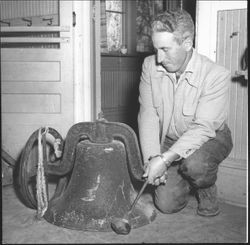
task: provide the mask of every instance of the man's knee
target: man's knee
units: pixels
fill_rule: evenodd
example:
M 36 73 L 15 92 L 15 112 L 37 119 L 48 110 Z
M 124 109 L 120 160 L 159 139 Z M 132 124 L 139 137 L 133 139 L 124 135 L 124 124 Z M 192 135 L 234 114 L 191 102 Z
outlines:
M 170 213 L 174 213 L 179 211 L 187 205 L 188 200 L 187 196 L 190 188 L 186 187 L 185 190 L 181 190 L 178 188 L 174 187 L 174 188 L 164 193 L 164 194 L 156 191 L 155 200 L 155 204 L 158 209 L 163 213 L 170 214 Z
M 179 170 L 181 174 L 185 176 L 194 187 L 206 187 L 210 186 L 215 183 L 215 182 L 217 178 L 218 164 L 214 162 L 213 161 L 213 160 L 206 156 L 202 158 L 201 154 L 196 154 L 196 156 L 191 156 L 183 160 Z
M 182 163 L 179 170 L 181 174 L 185 176 L 194 186 L 199 187 L 208 187 L 214 184 L 217 178 L 218 165 L 227 157 L 230 152 L 232 148 L 232 144 L 231 133 L 226 124 L 225 128 L 221 131 L 216 132 L 216 137 L 206 142 L 198 149 L 191 155 L 187 158 L 182 160 Z
M 182 160 L 179 171 L 184 174 L 184 175 L 189 176 L 194 179 L 196 179 L 204 175 L 208 170 L 208 163 L 203 161 L 205 160 L 201 158 L 192 157 L 192 154 L 191 156 L 187 158 Z

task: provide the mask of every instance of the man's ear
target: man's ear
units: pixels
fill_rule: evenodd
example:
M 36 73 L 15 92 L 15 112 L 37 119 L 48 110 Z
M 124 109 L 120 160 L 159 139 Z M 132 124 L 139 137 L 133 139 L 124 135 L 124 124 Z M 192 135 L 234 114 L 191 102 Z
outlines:
M 192 48 L 193 44 L 193 40 L 189 37 L 187 37 L 183 42 L 183 47 L 184 47 L 186 51 L 190 51 Z
M 186 31 L 182 36 L 184 40 L 183 43 L 182 43 L 185 50 L 188 51 L 192 48 L 193 44 L 193 39 L 192 39 L 189 31 Z

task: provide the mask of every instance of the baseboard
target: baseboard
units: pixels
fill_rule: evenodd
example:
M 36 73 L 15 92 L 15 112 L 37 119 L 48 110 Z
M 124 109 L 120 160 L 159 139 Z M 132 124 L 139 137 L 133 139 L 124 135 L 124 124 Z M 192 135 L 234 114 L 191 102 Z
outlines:
M 217 182 L 216 182 L 218 189 L 218 197 L 221 201 L 242 207 L 246 207 L 247 205 L 247 160 L 231 159 L 228 158 L 221 163 L 219 167 Z

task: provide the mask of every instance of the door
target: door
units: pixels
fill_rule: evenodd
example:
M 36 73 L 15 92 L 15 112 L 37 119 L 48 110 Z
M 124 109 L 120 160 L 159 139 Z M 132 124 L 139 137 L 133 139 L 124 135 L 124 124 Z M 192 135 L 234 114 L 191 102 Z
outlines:
M 234 10 L 228 10 L 218 11 L 218 29 L 217 52 L 217 63 L 224 66 L 231 71 L 232 81 L 230 84 L 229 106 L 228 125 L 232 132 L 233 144 L 234 146 L 229 156 L 233 161 L 246 166 L 247 154 L 247 147 L 248 103 L 248 88 L 247 90 L 248 78 L 243 74 L 247 74 L 247 40 L 247 9 L 238 9 Z
M 36 130 L 41 127 L 48 126 L 54 128 L 65 138 L 67 132 L 73 124 L 73 68 L 72 35 L 72 1 L 1 1 L 1 6 L 5 13 L 11 13 L 3 21 L 3 14 L 1 14 L 1 86 L 2 148 L 17 160 L 21 152 L 30 135 Z M 22 13 L 22 16 L 13 15 Z M 6 26 L 2 25 L 4 22 Z

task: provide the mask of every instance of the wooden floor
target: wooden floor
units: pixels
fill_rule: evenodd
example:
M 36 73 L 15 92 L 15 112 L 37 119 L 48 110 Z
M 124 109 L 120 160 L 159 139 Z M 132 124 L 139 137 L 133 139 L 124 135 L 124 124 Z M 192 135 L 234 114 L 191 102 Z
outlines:
M 163 214 L 157 211 L 157 218 L 150 224 L 133 230 L 127 235 L 118 235 L 113 232 L 91 232 L 72 230 L 58 227 L 49 223 L 45 220 L 37 221 L 32 220 L 36 211 L 28 208 L 21 203 L 16 195 L 12 185 L 2 187 L 2 244 L 25 243 L 37 244 L 46 243 L 101 243 L 245 243 L 247 240 L 247 209 L 220 202 L 221 214 L 212 218 L 199 217 L 196 213 L 197 202 L 193 197 L 185 208 L 179 212 L 174 214 Z

